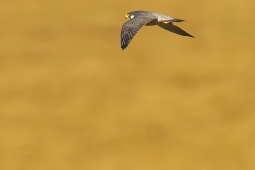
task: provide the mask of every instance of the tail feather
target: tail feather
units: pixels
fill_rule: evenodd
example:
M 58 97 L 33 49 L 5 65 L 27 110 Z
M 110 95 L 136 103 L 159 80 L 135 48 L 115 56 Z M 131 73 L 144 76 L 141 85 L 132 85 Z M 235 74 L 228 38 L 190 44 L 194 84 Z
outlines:
M 184 22 L 185 20 L 180 19 L 176 18 L 175 18 L 170 21 L 175 22 Z

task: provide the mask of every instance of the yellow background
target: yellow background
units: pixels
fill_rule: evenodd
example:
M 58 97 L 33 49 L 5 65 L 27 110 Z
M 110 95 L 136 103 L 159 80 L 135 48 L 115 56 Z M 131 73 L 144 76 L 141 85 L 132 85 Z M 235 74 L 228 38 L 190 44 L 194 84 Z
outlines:
M 34 0 L 2 0 L 0 6 L 0 170 L 71 170 L 75 169 L 92 170 L 231 170 L 255 170 L 255 81 L 254 18 L 255 4 L 254 0 L 238 1 L 210 1 L 194 0 L 123 1 L 111 0 L 107 1 L 77 0 L 72 1 Z M 196 38 L 178 36 L 157 27 L 145 27 L 140 30 L 126 50 L 120 49 L 120 30 L 125 21 L 124 17 L 127 12 L 139 9 L 153 11 L 188 21 L 176 24 Z

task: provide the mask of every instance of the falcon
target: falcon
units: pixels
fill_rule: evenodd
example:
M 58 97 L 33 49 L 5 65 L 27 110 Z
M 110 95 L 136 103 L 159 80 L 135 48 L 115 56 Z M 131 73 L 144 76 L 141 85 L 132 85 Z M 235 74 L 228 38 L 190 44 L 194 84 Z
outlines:
M 161 14 L 153 12 L 145 11 L 134 11 L 126 14 L 125 17 L 129 19 L 129 21 L 125 22 L 122 27 L 121 34 L 121 47 L 123 51 L 129 44 L 140 28 L 141 28 L 145 25 L 146 26 L 150 26 L 157 25 L 162 28 L 176 34 L 183 36 L 194 37 L 175 25 L 173 25 L 173 22 L 182 22 L 186 20 L 184 20 L 175 18 Z

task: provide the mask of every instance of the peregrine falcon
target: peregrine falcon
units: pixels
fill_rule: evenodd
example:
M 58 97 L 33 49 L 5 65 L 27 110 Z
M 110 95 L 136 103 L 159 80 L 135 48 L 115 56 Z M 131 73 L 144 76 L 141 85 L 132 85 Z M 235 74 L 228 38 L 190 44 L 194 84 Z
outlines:
M 186 32 L 180 28 L 172 24 L 174 23 L 171 22 L 182 22 L 186 20 L 184 20 L 179 19 L 175 18 L 161 14 L 153 12 L 143 11 L 134 11 L 126 14 L 125 18 L 131 19 L 130 20 L 124 23 L 122 27 L 121 34 L 121 47 L 123 51 L 126 48 L 140 28 L 145 25 L 146 26 L 150 26 L 157 25 L 162 28 L 171 32 L 184 36 L 194 37 Z

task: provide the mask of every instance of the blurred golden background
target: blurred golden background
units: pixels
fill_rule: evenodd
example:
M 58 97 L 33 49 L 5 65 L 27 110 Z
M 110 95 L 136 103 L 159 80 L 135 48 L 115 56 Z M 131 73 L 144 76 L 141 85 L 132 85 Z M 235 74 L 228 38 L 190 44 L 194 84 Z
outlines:
M 97 170 L 109 169 L 114 170 L 171 170 L 255 170 L 255 85 L 254 16 L 255 4 L 254 0 L 240 1 L 204 1 L 200 0 L 160 1 L 106 1 L 76 0 L 72 1 L 28 0 L 23 1 L 13 0 L 2 0 L 0 7 L 0 134 L 0 170 L 57 170 L 55 169 L 68 170 L 74 169 Z M 194 39 L 173 34 L 157 27 L 145 27 L 140 30 L 126 50 L 120 49 L 120 31 L 123 23 L 127 21 L 123 18 L 127 12 L 141 9 L 157 12 L 188 21 L 175 24 L 197 38 Z

